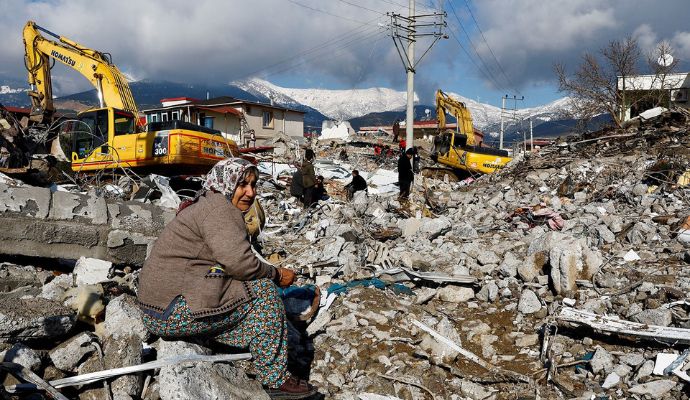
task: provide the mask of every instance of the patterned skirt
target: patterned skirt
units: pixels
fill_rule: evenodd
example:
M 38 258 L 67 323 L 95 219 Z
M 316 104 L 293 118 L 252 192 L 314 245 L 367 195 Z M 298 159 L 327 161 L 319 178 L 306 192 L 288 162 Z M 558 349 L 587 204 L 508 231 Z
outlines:
M 258 378 L 262 384 L 270 388 L 278 388 L 287 378 L 287 329 L 284 306 L 273 282 L 266 278 L 248 282 L 254 298 L 230 313 L 197 319 L 191 317 L 191 311 L 185 299 L 181 296 L 176 299 L 172 311 L 166 319 L 160 319 L 144 313 L 143 318 L 144 324 L 151 333 L 164 338 L 177 339 L 199 336 L 210 337 L 219 342 L 235 347 L 248 348 L 253 357 L 252 361 L 257 371 Z

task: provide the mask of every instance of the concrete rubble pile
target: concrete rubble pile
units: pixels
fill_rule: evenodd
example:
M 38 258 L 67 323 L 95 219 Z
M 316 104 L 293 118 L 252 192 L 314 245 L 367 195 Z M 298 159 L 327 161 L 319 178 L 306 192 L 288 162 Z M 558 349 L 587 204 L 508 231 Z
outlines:
M 262 167 L 268 173 L 259 192 L 268 219 L 257 241 L 267 260 L 299 271 L 299 284 L 314 284 L 322 288 L 321 308 L 311 320 L 290 325 L 291 367 L 308 376 L 326 398 L 341 399 L 687 398 L 690 335 L 690 179 L 690 115 L 674 110 L 625 127 L 568 139 L 515 160 L 499 174 L 480 177 L 470 185 L 445 179 L 417 178 L 410 200 L 400 202 L 390 188 L 395 163 L 373 158 L 369 148 L 346 144 L 317 147 L 317 174 L 325 175 L 331 199 L 305 211 L 279 182 L 289 182 L 290 165 Z M 28 369 L 53 386 L 76 375 L 192 355 L 207 357 L 218 350 L 213 344 L 166 341 L 147 336 L 135 302 L 137 273 L 148 248 L 174 211 L 139 202 L 106 200 L 93 194 L 55 193 L 48 189 L 1 184 L 0 211 L 4 228 L 0 251 L 13 261 L 0 265 L 0 355 Z M 249 361 L 229 363 L 186 362 L 59 389 L 70 398 L 158 399 L 187 398 L 268 398 L 254 379 Z M 369 192 L 357 192 L 351 201 L 345 201 L 343 188 L 352 169 L 359 169 L 370 184 Z M 342 149 L 347 149 L 348 160 L 338 160 Z M 5 387 L 18 383 L 7 377 Z M 75 266 L 63 259 L 77 259 Z

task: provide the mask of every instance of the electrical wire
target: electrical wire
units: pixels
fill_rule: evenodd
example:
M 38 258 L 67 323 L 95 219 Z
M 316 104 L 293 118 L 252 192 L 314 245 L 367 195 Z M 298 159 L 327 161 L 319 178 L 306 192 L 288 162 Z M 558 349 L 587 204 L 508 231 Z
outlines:
M 508 84 L 518 95 L 522 95 L 507 75 L 501 64 L 495 55 L 484 35 L 484 34 L 477 21 L 469 5 L 467 0 L 463 0 L 467 9 L 479 32 L 487 48 L 490 52 L 492 56 L 495 61 Z M 453 0 L 449 0 L 450 4 Z
M 449 24 L 448 29 L 451 34 L 451 36 L 457 43 L 470 61 L 475 67 L 487 80 L 492 82 L 496 87 L 501 90 L 506 90 L 500 85 L 478 65 L 474 58 L 469 53 L 465 47 L 458 38 L 451 26 Z
M 386 15 L 386 13 L 371 9 L 358 4 L 353 3 L 346 0 L 339 0 L 340 2 L 359 8 L 368 11 L 376 13 L 382 15 Z
M 386 29 L 377 29 L 377 30 L 363 37 L 357 38 L 345 43 L 341 46 L 333 50 L 328 54 L 332 55 L 338 54 L 346 49 L 358 43 L 372 38 L 383 33 Z M 278 74 L 286 72 L 301 66 L 305 64 L 310 61 L 314 60 L 322 56 L 320 54 L 316 54 L 312 56 L 301 60 L 297 63 L 293 65 L 274 71 L 262 74 L 265 76 L 269 76 Z
M 287 0 L 290 2 L 296 5 L 315 11 L 329 15 L 338 18 L 354 22 L 360 25 L 367 25 L 367 23 L 364 23 L 360 21 L 340 15 L 336 14 L 320 9 L 301 3 L 294 0 Z
M 321 50 L 337 43 L 363 34 L 367 29 L 371 31 L 372 27 L 368 27 L 362 32 L 361 27 L 357 27 L 336 36 L 335 36 L 328 40 L 308 49 L 302 51 L 292 56 L 286 58 L 262 68 L 255 70 L 240 77 L 236 80 L 242 80 L 255 75 L 259 74 L 264 71 L 300 58 L 304 56 Z M 371 20 L 366 23 L 368 25 L 380 19 L 380 16 Z M 377 24 L 376 28 L 378 28 Z
M 493 72 L 489 66 L 481 56 L 476 48 L 473 43 L 470 36 L 461 21 L 451 1 L 448 2 L 448 3 L 454 16 L 457 21 L 459 26 L 464 33 L 468 40 L 468 41 L 477 57 L 488 73 L 491 77 L 491 80 L 495 85 L 503 90 L 506 90 L 502 86 L 497 84 L 498 82 Z

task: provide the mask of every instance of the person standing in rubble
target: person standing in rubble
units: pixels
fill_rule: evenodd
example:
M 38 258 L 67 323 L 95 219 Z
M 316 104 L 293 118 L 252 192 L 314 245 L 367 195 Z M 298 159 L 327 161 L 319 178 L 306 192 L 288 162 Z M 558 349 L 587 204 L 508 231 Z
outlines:
M 138 301 L 143 314 L 144 325 L 154 335 L 173 339 L 206 337 L 230 346 L 249 348 L 258 378 L 272 397 L 287 398 L 305 398 L 316 394 L 315 389 L 305 381 L 293 377 L 287 370 L 287 326 L 285 309 L 276 287 L 289 287 L 293 282 L 296 274 L 288 269 L 275 267 L 260 260 L 251 250 L 243 215 L 251 208 L 255 198 L 259 170 L 249 162 L 239 158 L 230 158 L 218 162 L 208 174 L 202 188 L 192 200 L 183 204 L 176 217 L 163 229 L 143 267 L 139 280 Z
M 394 143 L 398 142 L 400 133 L 400 120 L 398 119 L 396 119 L 392 127 L 393 135 L 393 143 Z
M 367 183 L 365 179 L 360 175 L 358 170 L 352 170 L 352 181 L 345 186 L 347 193 L 347 199 L 350 200 L 353 198 L 355 192 L 367 189 Z
M 314 197 L 314 192 L 316 181 L 316 177 L 313 162 L 315 158 L 315 152 L 311 149 L 306 149 L 305 154 L 305 160 L 301 166 L 303 194 L 303 203 L 305 208 L 310 207 L 316 200 Z
M 410 160 L 413 159 L 414 151 L 411 147 L 401 154 L 398 163 L 398 177 L 400 193 L 399 194 L 399 199 L 407 199 L 410 193 L 410 189 L 414 178 L 413 168 Z

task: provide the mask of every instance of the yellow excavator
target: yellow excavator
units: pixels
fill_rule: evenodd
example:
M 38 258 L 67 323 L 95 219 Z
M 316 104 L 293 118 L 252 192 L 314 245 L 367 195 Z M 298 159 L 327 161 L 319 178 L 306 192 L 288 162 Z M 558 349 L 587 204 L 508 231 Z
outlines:
M 126 78 L 113 63 L 109 54 L 90 49 L 64 37 L 51 32 L 29 20 L 24 27 L 25 64 L 28 71 L 28 80 L 30 85 L 31 113 L 29 118 L 32 124 L 50 127 L 56 122 L 51 81 L 51 59 L 56 60 L 81 73 L 97 90 L 99 107 L 81 112 L 76 119 L 62 122 L 59 138 L 62 151 L 71 164 L 72 171 L 97 171 L 122 167 L 158 171 L 162 174 L 205 173 L 220 159 L 240 155 L 235 141 L 224 138 L 220 133 L 189 122 L 171 120 L 167 126 L 156 126 L 156 130 L 146 129 L 152 126 L 140 124 L 139 112 Z M 47 39 L 42 33 L 53 36 L 57 41 Z
M 434 140 L 431 157 L 435 161 L 457 170 L 465 171 L 471 175 L 480 174 L 489 174 L 501 169 L 511 160 L 507 151 L 483 146 L 476 142 L 471 114 L 463 102 L 454 99 L 439 89 L 436 94 L 436 101 L 438 124 L 438 133 Z M 446 112 L 457 119 L 457 131 L 446 130 Z

